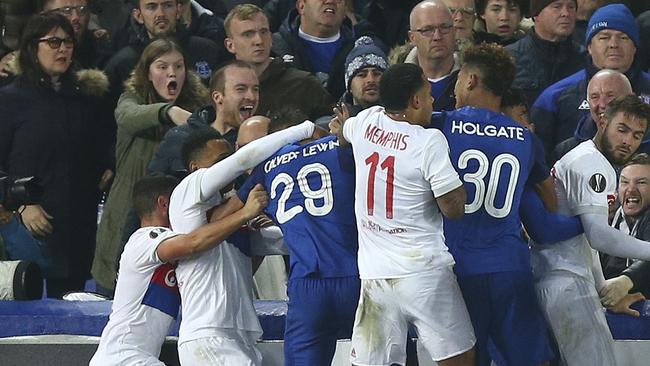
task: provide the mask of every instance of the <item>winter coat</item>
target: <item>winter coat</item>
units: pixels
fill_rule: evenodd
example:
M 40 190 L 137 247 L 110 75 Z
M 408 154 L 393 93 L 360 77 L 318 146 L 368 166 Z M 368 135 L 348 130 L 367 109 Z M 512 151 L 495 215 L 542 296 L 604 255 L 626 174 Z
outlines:
M 172 105 L 168 103 L 149 103 L 136 92 L 133 85 L 127 84 L 126 90 L 121 96 L 115 110 L 115 119 L 117 123 L 116 160 L 115 177 L 109 194 L 104 206 L 104 210 L 97 236 L 97 246 L 93 263 L 92 272 L 93 276 L 100 285 L 106 288 L 113 289 L 115 281 L 115 271 L 119 245 L 128 210 L 131 206 L 131 196 L 133 187 L 137 180 L 145 175 L 146 169 L 154 154 L 164 134 L 173 124 L 169 122 L 165 112 Z M 197 88 L 202 86 L 196 77 L 192 78 L 188 77 L 183 88 Z M 182 106 L 186 110 L 193 111 L 202 101 L 196 101 L 194 105 Z
M 566 40 L 558 42 L 551 42 L 539 38 L 533 28 L 524 38 L 506 47 L 515 59 L 517 72 L 512 85 L 513 88 L 521 89 L 525 94 L 528 105 L 532 105 L 542 91 L 552 84 L 584 68 L 585 62 L 585 48 L 573 42 L 570 37 Z
M 98 100 L 108 92 L 108 83 L 105 75 L 96 69 L 62 75 L 60 89 L 56 92 L 45 79 L 33 80 L 20 73 L 12 83 L 0 89 L 0 169 L 15 177 L 35 176 L 41 179 L 44 190 L 43 198 L 39 203 L 52 218 L 53 233 L 38 238 L 45 246 L 45 255 L 52 257 L 52 269 L 45 275 L 50 278 L 88 279 L 95 243 L 99 178 L 107 166 L 108 141 L 105 139 L 108 119 L 97 106 Z
M 456 109 L 456 102 L 454 89 L 457 80 L 460 67 L 459 61 L 457 56 L 455 53 L 454 58 L 455 63 L 450 74 L 448 83 L 441 96 L 435 99 L 433 103 L 434 111 L 447 111 Z M 417 47 L 413 47 L 409 52 L 405 60 L 405 63 L 410 63 L 420 65 L 417 56 Z
M 292 66 L 305 71 L 314 73 L 315 71 L 309 58 L 309 54 L 304 40 L 299 37 L 300 17 L 294 8 L 282 25 L 279 31 L 273 34 L 273 38 L 272 53 L 286 62 L 290 62 Z M 345 91 L 344 75 L 345 73 L 345 60 L 349 52 L 354 46 L 354 41 L 359 37 L 364 35 L 373 36 L 366 26 L 365 22 L 352 27 L 351 22 L 346 18 L 340 30 L 340 34 L 343 40 L 342 45 L 336 53 L 333 59 L 330 71 L 327 78 L 326 88 L 329 93 L 334 99 L 338 99 Z M 386 48 L 379 39 L 374 42 L 381 48 Z

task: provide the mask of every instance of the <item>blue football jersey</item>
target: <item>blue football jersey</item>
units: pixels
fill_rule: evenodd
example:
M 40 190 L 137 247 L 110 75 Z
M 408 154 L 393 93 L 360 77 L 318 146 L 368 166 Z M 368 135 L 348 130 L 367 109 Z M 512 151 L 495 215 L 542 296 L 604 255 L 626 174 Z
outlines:
M 432 119 L 432 126 L 441 129 L 449 142 L 451 160 L 463 181 L 467 196 L 464 218 L 457 220 L 444 220 L 444 230 L 447 244 L 456 261 L 456 272 L 460 275 L 467 275 L 507 271 L 530 270 L 530 257 L 527 246 L 521 237 L 521 224 L 519 211 L 522 195 L 526 184 L 535 184 L 548 177 L 548 171 L 539 157 L 530 131 L 504 115 L 481 108 L 465 107 L 454 111 L 435 113 Z
M 240 199 L 245 202 L 249 192 L 256 184 L 261 183 L 269 194 L 269 204 L 264 211 L 280 226 L 290 253 L 291 265 L 290 278 L 319 277 L 323 278 L 350 276 L 358 275 L 357 260 L 357 232 L 354 211 L 354 168 L 351 148 L 340 148 L 336 136 L 329 136 L 303 145 L 296 143 L 285 146 L 264 162 L 257 166 L 238 192 Z

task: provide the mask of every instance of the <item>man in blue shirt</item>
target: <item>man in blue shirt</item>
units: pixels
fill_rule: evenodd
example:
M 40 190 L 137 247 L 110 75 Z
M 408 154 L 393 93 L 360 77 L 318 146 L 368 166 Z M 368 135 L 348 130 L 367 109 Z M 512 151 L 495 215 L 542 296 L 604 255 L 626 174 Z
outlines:
M 243 201 L 254 186 L 260 182 L 270 194 L 270 204 L 265 211 L 280 227 L 290 252 L 291 266 L 288 285 L 288 308 L 285 331 L 285 365 L 330 365 L 339 337 L 350 338 L 360 290 L 357 262 L 357 232 L 354 211 L 354 168 L 351 148 L 340 148 L 336 136 L 328 136 L 315 141 L 306 141 L 285 146 L 270 158 L 256 167 L 244 185 L 238 192 L 239 199 Z
M 542 159 L 538 158 L 531 131 L 500 113 L 501 98 L 514 79 L 515 69 L 512 57 L 501 47 L 494 44 L 482 44 L 470 47 L 465 53 L 455 89 L 457 110 L 434 115 L 433 124 L 441 128 L 449 142 L 451 160 L 464 182 L 467 198 L 464 218 L 457 220 L 445 220 L 445 237 L 456 262 L 455 270 L 477 337 L 477 365 L 489 365 L 488 340 L 493 343 L 508 365 L 542 365 L 553 358 L 546 325 L 535 295 L 528 247 L 521 237 L 520 206 L 526 185 L 536 185 L 551 179 Z

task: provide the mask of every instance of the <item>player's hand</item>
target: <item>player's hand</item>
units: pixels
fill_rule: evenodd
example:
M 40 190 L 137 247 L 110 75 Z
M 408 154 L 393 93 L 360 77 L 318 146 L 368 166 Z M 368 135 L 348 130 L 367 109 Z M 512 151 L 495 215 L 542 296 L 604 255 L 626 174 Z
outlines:
M 261 214 L 256 217 L 250 220 L 248 224 L 249 227 L 254 229 L 257 230 L 267 227 L 275 225 L 275 223 L 267 216 L 263 214 Z
M 634 286 L 631 280 L 628 276 L 622 275 L 620 276 L 606 280 L 604 286 L 599 292 L 600 298 L 603 305 L 607 307 L 611 307 L 618 303 L 629 291 Z
M 345 103 L 341 102 L 342 103 L 337 103 L 336 107 L 333 108 L 334 116 L 330 122 L 329 126 L 330 130 L 330 133 L 334 134 L 338 134 L 344 123 L 350 116 L 349 111 Z
M 39 205 L 28 205 L 22 210 L 21 215 L 22 221 L 26 228 L 33 234 L 37 236 L 44 236 L 53 232 L 53 227 L 49 220 L 54 219 Z
M 268 204 L 268 195 L 264 189 L 261 184 L 257 184 L 250 192 L 247 199 L 246 203 L 242 209 L 245 216 L 247 220 L 255 218 Z
M 637 292 L 632 294 L 625 295 L 620 301 L 613 306 L 608 309 L 614 313 L 625 314 L 630 315 L 635 317 L 639 317 L 640 315 L 638 311 L 630 308 L 631 305 L 637 302 L 645 299 L 642 293 Z

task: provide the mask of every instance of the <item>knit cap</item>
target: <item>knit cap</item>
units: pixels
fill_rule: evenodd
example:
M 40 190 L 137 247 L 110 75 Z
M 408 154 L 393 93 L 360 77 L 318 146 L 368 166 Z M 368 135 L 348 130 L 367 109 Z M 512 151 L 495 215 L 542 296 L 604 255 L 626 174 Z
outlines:
M 625 33 L 634 42 L 637 47 L 639 46 L 639 30 L 634 17 L 629 9 L 624 4 L 611 4 L 597 9 L 590 18 L 586 31 L 585 45 L 589 44 L 591 39 L 600 31 L 606 29 L 613 29 Z
M 362 69 L 366 67 L 375 67 L 383 71 L 388 68 L 388 60 L 384 52 L 380 48 L 375 45 L 373 39 L 367 36 L 363 36 L 355 41 L 354 47 L 348 54 L 345 61 L 345 82 L 346 90 L 349 90 L 350 82 L 353 77 Z

